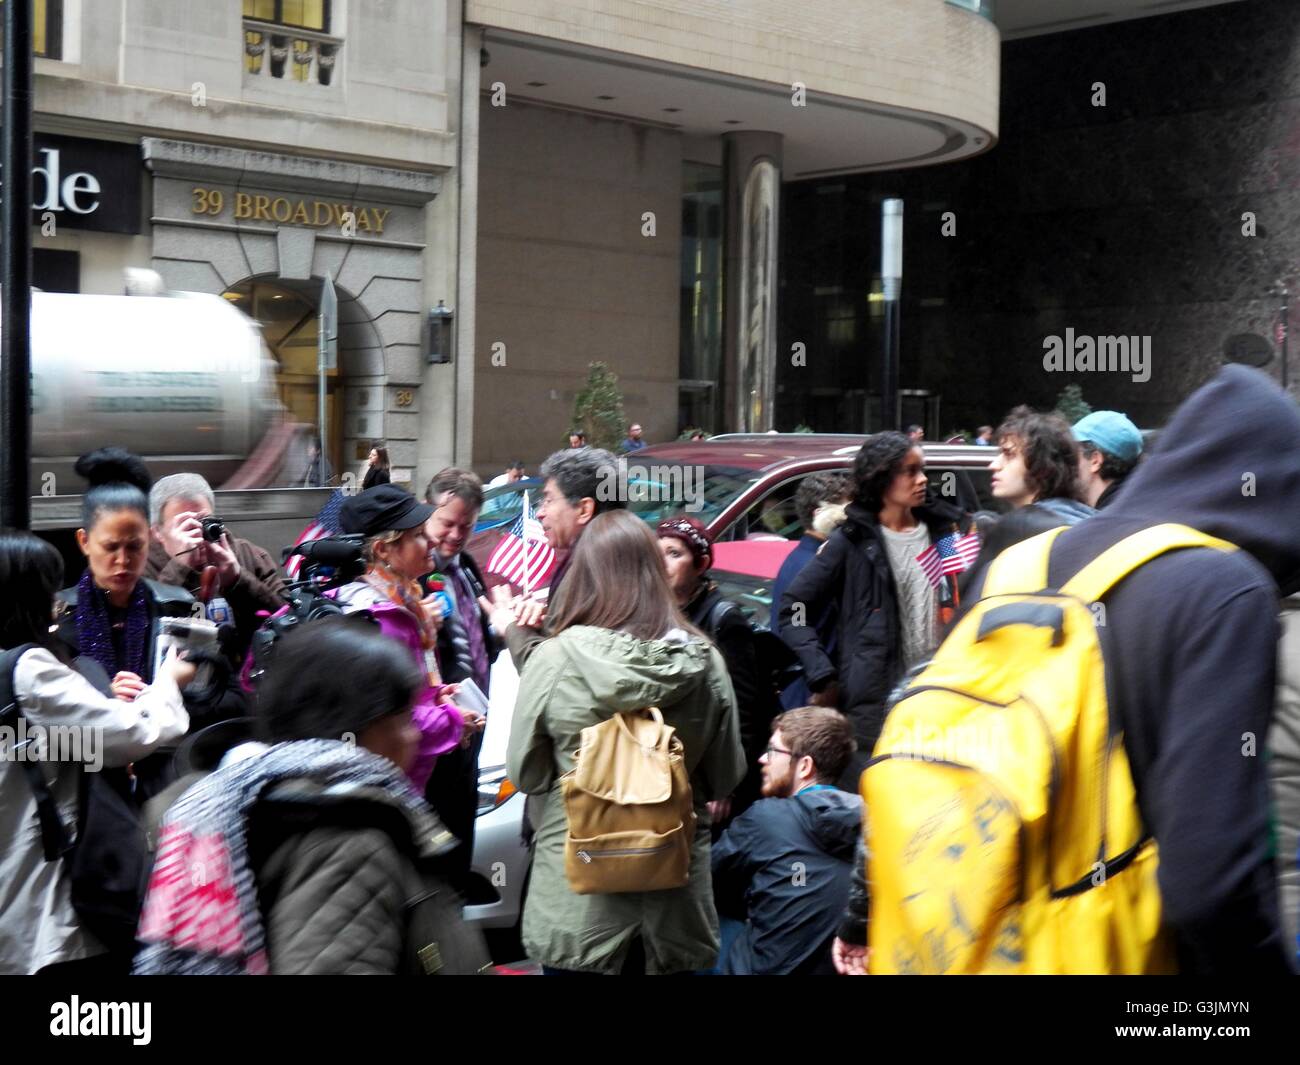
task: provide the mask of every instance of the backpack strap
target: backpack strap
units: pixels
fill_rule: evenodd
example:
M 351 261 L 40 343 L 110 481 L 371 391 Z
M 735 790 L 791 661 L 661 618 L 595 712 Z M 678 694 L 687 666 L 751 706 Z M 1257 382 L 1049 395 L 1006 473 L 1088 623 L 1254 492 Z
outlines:
M 1119 541 L 1096 558 L 1063 585 L 1060 591 L 1088 603 L 1097 602 L 1116 584 L 1145 563 L 1169 551 L 1183 548 L 1200 547 L 1227 552 L 1238 550 L 1235 545 L 1181 524 L 1167 523 L 1141 530 Z M 1060 526 L 1009 547 L 990 564 L 982 591 L 982 598 L 998 595 L 1039 591 L 1049 587 L 1048 570 L 1051 549 L 1056 538 L 1071 526 Z
M 999 554 L 989 566 L 981 592 L 981 598 L 1007 594 L 1036 592 L 1048 588 L 1048 570 L 1051 549 L 1055 540 L 1068 526 L 1062 525 L 1012 545 Z
M 1198 547 L 1227 552 L 1239 550 L 1235 545 L 1181 524 L 1167 523 L 1144 529 L 1121 540 L 1088 564 L 1061 588 L 1063 594 L 1074 596 L 1087 603 L 1097 602 L 1115 585 L 1146 562 L 1172 550 Z
M 15 750 L 13 757 L 19 761 L 35 799 L 45 861 L 54 861 L 70 852 L 74 845 L 62 820 L 38 760 L 25 757 Z M 23 718 L 13 683 L 13 675 L 19 660 L 26 652 L 39 646 L 33 642 L 0 653 L 0 726 L 15 728 L 15 723 Z
M 668 750 L 671 730 L 664 727 L 664 721 L 660 708 L 651 706 L 641 711 L 621 712 L 614 715 L 617 727 L 630 741 L 639 746 L 644 746 L 631 730 L 627 722 L 629 714 L 635 718 L 642 713 L 647 714 L 657 727 L 656 739 L 651 749 Z
M 740 610 L 736 604 L 725 598 L 720 598 L 713 605 L 708 612 L 705 619 L 707 628 L 712 636 L 716 637 L 720 624 L 731 610 Z

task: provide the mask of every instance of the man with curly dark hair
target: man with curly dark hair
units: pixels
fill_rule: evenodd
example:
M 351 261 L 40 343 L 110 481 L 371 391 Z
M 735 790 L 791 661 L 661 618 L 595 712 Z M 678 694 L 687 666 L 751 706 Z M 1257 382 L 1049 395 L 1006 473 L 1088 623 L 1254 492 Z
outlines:
M 981 550 L 962 585 L 962 600 L 973 601 L 971 591 L 979 587 L 988 564 L 1005 549 L 1029 537 L 1063 525 L 1073 525 L 1095 513 L 1093 508 L 1080 501 L 1079 448 L 1069 424 L 1057 414 L 1039 413 L 1024 405 L 1013 408 L 998 428 L 993 441 L 999 450 L 991 466 L 993 496 L 1014 508 L 1008 515 L 980 522 Z
M 852 723 L 858 749 L 840 785 L 855 790 L 857 777 L 881 730 L 887 695 L 906 670 L 927 659 L 938 642 L 940 605 L 951 600 L 951 579 L 943 576 L 936 587 L 917 559 L 936 540 L 952 532 L 965 517 L 959 509 L 938 499 L 927 499 L 923 449 L 900 432 L 884 432 L 868 437 L 855 457 L 853 501 L 846 507 L 846 518 L 785 590 L 780 601 L 780 635 L 799 656 L 814 704 L 840 708 Z M 817 622 L 829 608 L 836 613 L 833 640 L 820 637 Z

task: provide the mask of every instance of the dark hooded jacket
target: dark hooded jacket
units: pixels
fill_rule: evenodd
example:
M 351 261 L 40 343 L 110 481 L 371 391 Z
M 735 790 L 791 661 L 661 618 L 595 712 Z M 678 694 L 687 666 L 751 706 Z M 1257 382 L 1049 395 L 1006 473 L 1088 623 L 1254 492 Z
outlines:
M 980 516 L 977 523 L 981 539 L 979 556 L 960 582 L 963 601 L 972 601 L 970 589 L 983 583 L 983 578 L 988 566 L 1003 551 L 1017 543 L 1062 525 L 1073 525 L 1095 514 L 1095 509 L 1081 502 L 1061 497 L 1053 497 L 1029 504 L 998 516 Z
M 771 662 L 761 661 L 754 631 L 739 605 L 725 600 L 720 590 L 710 581 L 705 581 L 685 609 L 687 619 L 708 636 L 722 654 L 731 680 L 738 710 L 741 742 L 747 767 L 746 776 L 732 797 L 731 816 L 737 816 L 757 800 L 761 789 L 761 773 L 757 762 L 768 742 L 771 721 L 782 711 L 777 693 L 771 679 Z
M 800 659 L 809 688 L 818 693 L 834 681 L 840 683 L 840 707 L 853 724 L 859 750 L 846 776 L 853 779 L 874 746 L 884 720 L 885 699 L 903 673 L 902 637 L 897 590 L 876 516 L 855 501 L 846 508 L 847 519 L 824 543 L 812 560 L 789 584 L 780 601 L 780 636 Z M 968 521 L 959 508 L 933 497 L 913 514 L 928 527 L 932 543 Z M 832 604 L 837 610 L 836 648 L 833 656 L 820 641 L 817 628 L 811 623 L 798 624 L 796 609 L 802 604 L 804 619 L 818 619 Z M 941 583 L 941 602 L 950 591 L 950 577 Z
M 833 974 L 829 947 L 848 901 L 856 842 L 861 834 L 862 802 L 857 796 L 830 789 L 807 790 L 791 798 L 761 800 L 733 822 L 712 849 L 712 863 L 715 894 L 721 914 L 746 919 L 746 927 L 720 962 L 724 974 Z
M 1260 372 L 1236 365 L 1226 367 L 1179 408 L 1150 456 L 1132 473 L 1123 491 L 1104 512 L 1064 532 L 1053 547 L 1049 581 L 1055 588 L 1129 533 L 1160 523 L 1178 522 L 1233 543 L 1242 550 L 1228 555 L 1206 549 L 1183 549 L 1158 557 L 1125 579 L 1105 598 L 1105 624 L 1099 626 L 1111 712 L 1123 734 L 1142 816 L 1159 847 L 1159 880 L 1166 920 L 1177 936 L 1181 970 L 1200 973 L 1287 972 L 1288 963 L 1280 929 L 1270 829 L 1269 789 L 1264 745 L 1273 714 L 1278 636 L 1278 595 L 1300 587 L 1300 409 Z

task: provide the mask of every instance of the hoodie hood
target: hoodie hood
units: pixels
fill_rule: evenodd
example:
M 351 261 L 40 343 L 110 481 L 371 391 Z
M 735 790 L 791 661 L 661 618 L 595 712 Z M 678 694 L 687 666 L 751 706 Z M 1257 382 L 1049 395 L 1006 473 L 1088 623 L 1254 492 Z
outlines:
M 844 791 L 819 789 L 805 792 L 793 800 L 798 803 L 805 818 L 809 832 L 815 839 L 822 850 L 836 858 L 851 861 L 862 829 L 862 801 L 860 797 Z
M 1097 513 L 1094 508 L 1078 501 L 1060 497 L 1054 497 L 1037 501 L 1029 505 L 1060 519 L 1064 524 L 1073 525 Z
M 1157 447 L 1135 470 L 1098 521 L 1128 519 L 1147 524 L 1178 522 L 1228 541 L 1249 553 L 1270 572 L 1284 596 L 1300 589 L 1300 407 L 1263 373 L 1238 365 L 1228 365 L 1181 405 L 1159 437 Z
M 622 712 L 652 706 L 663 706 L 678 703 L 705 681 L 709 668 L 711 647 L 700 638 L 640 640 L 628 634 L 587 626 L 574 626 L 560 635 L 575 673 L 582 678 L 598 705 L 612 712 Z

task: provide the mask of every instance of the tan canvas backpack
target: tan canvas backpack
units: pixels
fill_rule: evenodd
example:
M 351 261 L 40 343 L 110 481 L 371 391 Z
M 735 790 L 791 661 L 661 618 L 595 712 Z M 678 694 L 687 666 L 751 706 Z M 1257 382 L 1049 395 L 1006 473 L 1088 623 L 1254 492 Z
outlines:
M 564 864 L 570 889 L 579 894 L 619 893 L 672 889 L 688 883 L 691 846 L 696 829 L 692 793 L 684 762 L 684 749 L 673 728 L 666 725 L 659 708 L 615 714 L 607 720 L 583 729 L 574 769 L 560 779 L 568 826 Z

